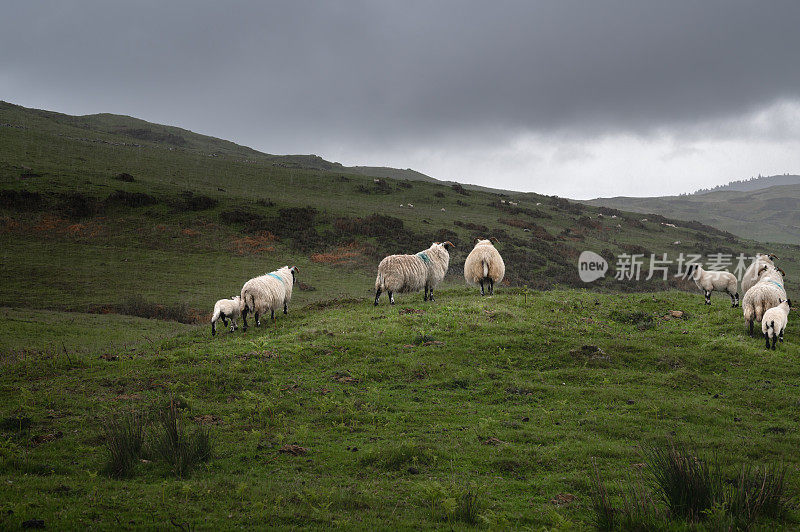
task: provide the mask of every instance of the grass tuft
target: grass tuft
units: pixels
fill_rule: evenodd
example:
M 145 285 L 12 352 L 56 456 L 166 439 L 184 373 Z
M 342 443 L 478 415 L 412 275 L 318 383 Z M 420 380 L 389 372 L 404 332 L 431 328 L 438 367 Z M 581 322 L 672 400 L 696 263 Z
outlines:
M 167 462 L 176 476 L 182 478 L 186 477 L 199 463 L 207 461 L 211 455 L 211 441 L 209 431 L 199 426 L 194 432 L 189 433 L 186 429 L 180 415 L 175 401 L 170 401 L 170 405 L 159 412 L 159 425 L 154 431 L 149 442 L 149 450 L 150 454 Z
M 110 416 L 105 423 L 106 446 L 108 453 L 107 463 L 104 468 L 104 474 L 114 478 L 122 478 L 130 475 L 142 451 L 142 447 L 144 431 L 144 420 L 142 415 L 137 413 L 129 413 L 121 416 Z

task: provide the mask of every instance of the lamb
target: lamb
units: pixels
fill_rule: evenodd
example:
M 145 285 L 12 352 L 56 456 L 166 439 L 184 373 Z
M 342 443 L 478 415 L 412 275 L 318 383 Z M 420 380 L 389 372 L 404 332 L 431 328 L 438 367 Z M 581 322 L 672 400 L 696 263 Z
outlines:
M 260 315 L 269 310 L 271 314 L 271 318 L 274 319 L 274 312 L 282 306 L 284 314 L 288 314 L 288 304 L 291 300 L 293 285 L 295 281 L 296 273 L 300 270 L 295 266 L 285 266 L 275 271 L 252 279 L 245 283 L 242 289 L 240 305 L 243 323 L 243 331 L 247 331 L 247 313 L 254 312 L 256 326 L 260 326 Z
M 211 321 L 212 331 L 212 336 L 216 335 L 216 330 L 215 326 L 217 321 L 221 318 L 226 328 L 228 326 L 227 318 L 231 320 L 231 325 L 230 329 L 233 333 L 237 327 L 235 319 L 241 315 L 240 305 L 241 297 L 239 296 L 234 296 L 231 298 L 218 300 L 215 304 Z
M 762 322 L 763 315 L 769 309 L 778 305 L 781 299 L 787 299 L 786 292 L 783 286 L 783 277 L 780 270 L 772 266 L 763 266 L 759 273 L 759 281 L 746 292 L 742 300 L 742 308 L 745 321 L 749 328 L 749 335 L 753 336 L 754 321 Z
M 789 299 L 783 300 L 781 299 L 778 306 L 770 308 L 764 313 L 762 321 L 762 332 L 764 335 L 767 349 L 770 349 L 770 339 L 772 340 L 771 349 L 776 350 L 776 341 L 778 338 L 783 342 L 784 331 L 788 321 L 788 316 L 791 306 L 791 302 Z
M 739 305 L 739 294 L 737 290 L 737 280 L 735 275 L 726 271 L 705 271 L 699 264 L 692 264 L 687 269 L 686 276 L 693 279 L 698 288 L 704 291 L 706 305 L 711 305 L 711 294 L 714 290 L 726 293 L 731 297 L 733 309 Z
M 742 277 L 742 292 L 745 293 L 754 285 L 758 282 L 760 271 L 764 265 L 774 266 L 774 261 L 777 257 L 773 254 L 767 254 L 757 253 L 754 260 L 746 270 Z
M 424 301 L 434 301 L 434 290 L 443 279 L 449 267 L 449 249 L 454 248 L 453 244 L 448 241 L 443 243 L 434 242 L 429 248 L 414 255 L 393 255 L 386 257 L 380 262 L 375 283 L 376 294 L 374 304 L 378 306 L 379 298 L 382 292 L 386 291 L 391 305 L 395 304 L 393 296 L 394 292 L 405 293 L 416 292 L 424 288 Z
M 504 277 L 505 271 L 505 267 L 504 262 L 500 254 L 492 244 L 490 240 L 480 239 L 476 239 L 476 243 L 473 249 L 468 256 L 464 265 L 464 276 L 467 283 L 474 286 L 479 284 L 481 289 L 481 296 L 485 295 L 484 288 L 484 282 L 488 283 L 489 295 L 493 295 L 493 288 L 495 283 L 501 282 Z

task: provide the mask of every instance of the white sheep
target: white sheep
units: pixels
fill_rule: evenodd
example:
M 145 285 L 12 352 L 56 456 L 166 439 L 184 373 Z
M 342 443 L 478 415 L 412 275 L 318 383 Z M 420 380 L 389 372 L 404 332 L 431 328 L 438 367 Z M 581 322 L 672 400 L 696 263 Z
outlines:
M 443 208 L 441 208 L 441 212 L 446 212 L 446 210 L 443 206 Z
M 414 255 L 393 255 L 385 257 L 379 264 L 375 284 L 376 294 L 374 304 L 377 305 L 382 291 L 386 291 L 391 304 L 394 304 L 393 292 L 405 293 L 414 292 L 425 289 L 424 301 L 434 301 L 433 291 L 443 279 L 449 267 L 449 255 L 448 250 L 455 246 L 448 241 L 443 243 L 434 242 L 429 248 Z
M 745 293 L 754 285 L 758 282 L 760 272 L 763 266 L 774 266 L 774 261 L 777 257 L 772 254 L 767 254 L 757 253 L 753 261 L 742 276 L 742 292 Z
M 746 292 L 742 300 L 742 310 L 746 325 L 748 325 L 750 336 L 753 336 L 754 321 L 762 322 L 763 315 L 769 309 L 778 305 L 780 300 L 787 299 L 786 291 L 783 285 L 783 280 L 782 271 L 775 267 L 764 265 L 760 271 L 759 281 Z
M 737 280 L 735 275 L 726 271 L 707 271 L 697 264 L 692 264 L 687 269 L 686 276 L 692 278 L 697 286 L 704 291 L 705 301 L 706 306 L 711 304 L 711 292 L 716 291 L 727 293 L 731 299 L 733 309 L 739 305 L 739 294 L 737 290 Z
M 539 206 L 543 205 L 542 204 L 541 202 L 538 202 L 534 205 Z
M 241 316 L 240 302 L 242 298 L 239 296 L 234 296 L 231 298 L 218 300 L 215 304 L 211 321 L 212 329 L 212 336 L 216 335 L 216 330 L 215 326 L 217 321 L 221 319 L 226 327 L 228 327 L 227 319 L 231 320 L 230 331 L 234 332 L 237 327 L 236 322 L 236 318 Z
M 409 208 L 414 208 L 414 205 L 410 203 L 408 203 L 407 206 Z
M 240 305 L 243 323 L 243 331 L 247 331 L 247 313 L 254 312 L 256 326 L 260 326 L 260 316 L 268 310 L 274 320 L 274 312 L 282 307 L 284 314 L 288 314 L 288 304 L 291 300 L 293 286 L 298 268 L 294 266 L 285 266 L 277 270 L 247 281 L 242 288 Z
M 764 314 L 762 320 L 762 332 L 764 335 L 767 349 L 770 349 L 770 339 L 772 340 L 771 349 L 776 350 L 776 342 L 778 338 L 783 342 L 784 331 L 788 322 L 788 317 L 791 307 L 791 302 L 788 298 L 787 300 L 780 300 L 779 305 L 768 309 Z
M 495 283 L 501 282 L 504 277 L 505 271 L 505 267 L 504 262 L 499 252 L 492 244 L 490 240 L 482 239 L 476 239 L 476 243 L 473 249 L 468 256 L 464 265 L 464 276 L 467 283 L 474 286 L 480 285 L 482 297 L 484 294 L 484 283 L 488 283 L 489 295 L 493 295 L 493 288 Z

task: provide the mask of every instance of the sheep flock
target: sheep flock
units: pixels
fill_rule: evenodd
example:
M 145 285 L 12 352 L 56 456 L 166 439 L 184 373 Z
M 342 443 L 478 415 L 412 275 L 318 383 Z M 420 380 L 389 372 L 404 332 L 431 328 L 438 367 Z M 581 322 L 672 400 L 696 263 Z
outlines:
M 752 338 L 756 321 L 760 322 L 767 349 L 775 349 L 777 340 L 782 343 L 791 306 L 784 284 L 785 272 L 775 264 L 776 255 L 758 253 L 743 275 L 741 305 L 746 327 Z M 391 305 L 395 305 L 394 294 L 424 291 L 423 301 L 435 301 L 434 292 L 447 274 L 450 264 L 450 252 L 455 246 L 450 242 L 432 242 L 430 247 L 417 253 L 389 255 L 379 262 L 374 286 L 375 292 L 374 305 L 378 306 L 381 295 L 385 292 Z M 288 265 L 249 280 L 243 285 L 240 295 L 216 301 L 211 319 L 212 335 L 216 335 L 216 324 L 221 319 L 227 328 L 227 320 L 231 320 L 230 331 L 234 332 L 237 327 L 236 319 L 242 317 L 242 331 L 248 330 L 247 316 L 252 315 L 256 326 L 261 326 L 261 317 L 267 312 L 275 320 L 275 311 L 282 309 L 286 315 L 299 268 Z M 494 295 L 494 286 L 505 279 L 505 264 L 500 253 L 490 239 L 476 238 L 474 246 L 464 262 L 463 272 L 466 284 L 480 287 L 480 295 Z M 703 291 L 706 305 L 711 305 L 711 294 L 716 291 L 728 294 L 733 308 L 741 306 L 737 277 L 726 271 L 706 271 L 696 263 L 686 268 L 685 277 L 692 280 Z

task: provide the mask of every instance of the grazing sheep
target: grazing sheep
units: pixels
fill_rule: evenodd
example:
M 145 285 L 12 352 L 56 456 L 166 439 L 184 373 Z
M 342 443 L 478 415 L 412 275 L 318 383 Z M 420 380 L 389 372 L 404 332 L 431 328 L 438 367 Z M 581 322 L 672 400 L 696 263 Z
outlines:
M 414 292 L 424 289 L 424 301 L 434 301 L 433 291 L 443 279 L 449 267 L 449 255 L 448 250 L 455 247 L 452 243 L 448 241 L 443 243 L 434 242 L 429 248 L 414 255 L 393 255 L 386 257 L 380 262 L 375 283 L 376 294 L 374 304 L 377 305 L 382 291 L 386 291 L 391 304 L 394 304 L 393 292 L 405 293 Z
M 753 336 L 754 321 L 762 322 L 763 315 L 769 309 L 778 305 L 780 300 L 787 299 L 786 292 L 783 285 L 783 278 L 779 269 L 772 266 L 763 266 L 760 271 L 759 281 L 746 292 L 742 300 L 742 308 L 745 321 L 749 328 L 749 335 Z
M 443 206 L 443 208 L 441 208 L 441 212 L 446 212 L 446 210 Z
M 414 208 L 414 205 L 410 203 L 408 203 L 407 206 L 409 208 Z
M 704 291 L 706 305 L 711 305 L 711 294 L 714 290 L 726 293 L 731 297 L 733 309 L 739 305 L 739 294 L 737 290 L 737 281 L 736 276 L 729 272 L 725 271 L 707 271 L 697 264 L 692 264 L 687 269 L 687 277 L 692 278 L 697 286 Z
M 271 318 L 274 319 L 274 312 L 282 306 L 284 314 L 288 314 L 288 304 L 291 300 L 293 286 L 298 268 L 294 266 L 285 266 L 275 271 L 252 279 L 245 283 L 242 289 L 240 305 L 243 323 L 243 330 L 246 331 L 248 327 L 247 320 L 247 313 L 254 312 L 256 326 L 260 326 L 260 315 L 269 310 L 271 314 Z
M 493 295 L 493 288 L 495 283 L 501 282 L 504 277 L 505 271 L 505 267 L 504 262 L 500 254 L 492 244 L 490 240 L 476 239 L 476 243 L 473 249 L 468 256 L 464 265 L 464 276 L 467 283 L 474 286 L 480 285 L 482 297 L 484 294 L 484 282 L 488 283 L 489 295 Z
M 772 340 L 771 349 L 776 350 L 776 341 L 778 338 L 783 342 L 784 331 L 788 321 L 788 317 L 791 307 L 791 302 L 788 298 L 787 300 L 780 300 L 779 305 L 771 308 L 764 313 L 762 321 L 762 331 L 764 335 L 767 349 L 770 349 L 770 339 Z
M 758 282 L 760 273 L 763 266 L 774 266 L 774 261 L 777 257 L 772 254 L 767 254 L 757 253 L 754 260 L 743 274 L 741 283 L 742 285 L 742 292 L 745 293 L 754 285 Z
M 240 303 L 241 297 L 239 296 L 235 296 L 229 299 L 222 299 L 217 301 L 214 306 L 214 309 L 211 321 L 212 329 L 212 337 L 216 334 L 215 324 L 221 318 L 226 328 L 228 327 L 227 319 L 231 319 L 231 325 L 230 329 L 233 333 L 237 327 L 235 319 L 241 315 Z

